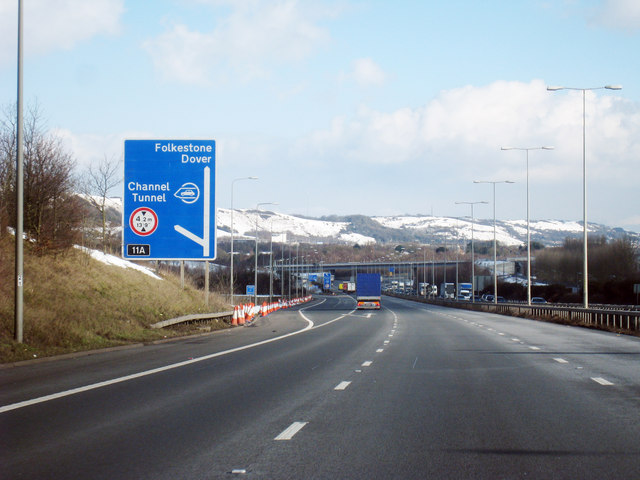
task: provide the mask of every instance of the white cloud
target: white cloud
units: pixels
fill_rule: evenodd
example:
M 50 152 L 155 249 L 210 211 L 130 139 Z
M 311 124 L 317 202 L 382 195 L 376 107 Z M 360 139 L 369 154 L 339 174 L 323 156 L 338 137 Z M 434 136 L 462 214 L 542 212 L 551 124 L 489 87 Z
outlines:
M 558 181 L 575 169 L 574 161 L 582 156 L 582 105 L 580 92 L 548 92 L 540 79 L 529 83 L 498 81 L 483 87 L 470 86 L 444 91 L 424 106 L 416 108 L 403 108 L 390 112 L 380 112 L 362 107 L 355 118 L 336 117 L 328 129 L 316 132 L 299 144 L 299 151 L 315 151 L 324 158 L 339 158 L 361 163 L 392 164 L 411 162 L 441 163 L 445 159 L 449 166 L 475 175 L 486 170 L 498 175 L 523 176 L 520 163 L 506 156 L 514 153 L 500 152 L 501 145 L 521 146 L 554 145 L 555 151 L 537 155 L 533 169 L 545 180 Z M 640 106 L 623 99 L 619 93 L 604 91 L 587 93 L 587 141 L 589 159 L 598 159 L 591 168 L 599 178 L 617 179 L 622 182 L 637 181 L 635 161 L 640 154 Z
M 124 0 L 31 0 L 23 4 L 24 47 L 25 55 L 42 54 L 61 49 L 70 49 L 80 42 L 101 34 L 114 35 L 120 31 L 120 20 L 124 10 Z M 1 0 L 0 5 L 0 30 L 7 41 L 3 41 L 0 47 L 0 64 L 15 61 L 17 45 L 17 1 Z
M 637 0 L 604 0 L 601 6 L 597 8 L 591 20 L 595 23 L 614 29 L 620 29 L 632 32 L 640 30 L 640 2 Z
M 239 78 L 244 81 L 269 76 L 272 63 L 279 64 L 290 61 L 297 61 L 307 57 L 319 46 L 328 41 L 329 35 L 327 31 L 315 24 L 318 19 L 327 16 L 326 12 L 314 10 L 293 0 L 274 2 L 256 2 L 232 3 L 233 11 L 210 31 L 204 32 L 194 30 L 183 24 L 178 24 L 163 34 L 144 43 L 144 47 L 152 57 L 155 66 L 166 78 L 184 83 L 208 85 L 224 78 L 223 72 L 232 69 L 234 78 Z M 226 4 L 226 2 L 202 2 L 217 4 Z
M 347 80 L 351 80 L 361 86 L 381 86 L 387 81 L 387 75 L 378 64 L 369 58 L 362 58 L 354 61 L 352 65 L 352 71 L 346 74 L 341 75 L 341 79 Z

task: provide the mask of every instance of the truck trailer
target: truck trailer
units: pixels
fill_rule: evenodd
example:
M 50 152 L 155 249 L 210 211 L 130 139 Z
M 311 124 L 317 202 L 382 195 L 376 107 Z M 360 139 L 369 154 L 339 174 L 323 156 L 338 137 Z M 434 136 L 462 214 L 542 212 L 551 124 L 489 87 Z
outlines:
M 459 300 L 469 300 L 471 299 L 472 291 L 473 288 L 471 283 L 458 283 L 458 287 L 457 298 Z
M 456 288 L 454 283 L 450 283 L 449 282 L 445 283 L 442 283 L 440 287 L 440 297 L 446 299 L 453 299 L 455 296 Z
M 356 280 L 356 293 L 357 309 L 381 309 L 381 278 L 379 273 L 358 273 Z

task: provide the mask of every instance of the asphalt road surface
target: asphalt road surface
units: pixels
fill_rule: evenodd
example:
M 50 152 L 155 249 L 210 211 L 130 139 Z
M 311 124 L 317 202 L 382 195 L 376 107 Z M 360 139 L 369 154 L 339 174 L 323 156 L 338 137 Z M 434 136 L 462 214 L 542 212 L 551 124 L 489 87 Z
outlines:
M 354 311 L 354 299 L 344 296 L 319 298 L 295 309 L 281 310 L 257 321 L 255 325 L 166 343 L 0 369 L 0 478 L 5 479 L 392 479 L 614 479 L 640 478 L 640 339 L 510 317 L 425 305 L 384 297 L 382 311 Z

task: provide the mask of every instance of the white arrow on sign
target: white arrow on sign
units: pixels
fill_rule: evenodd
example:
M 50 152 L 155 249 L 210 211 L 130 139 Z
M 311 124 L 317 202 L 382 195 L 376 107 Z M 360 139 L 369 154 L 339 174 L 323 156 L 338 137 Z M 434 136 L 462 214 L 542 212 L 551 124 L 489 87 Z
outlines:
M 201 238 L 179 225 L 174 225 L 174 229 L 181 234 L 203 247 L 203 257 L 209 257 L 210 237 L 210 167 L 204 167 L 204 188 L 203 199 L 204 203 L 203 220 L 203 237 Z

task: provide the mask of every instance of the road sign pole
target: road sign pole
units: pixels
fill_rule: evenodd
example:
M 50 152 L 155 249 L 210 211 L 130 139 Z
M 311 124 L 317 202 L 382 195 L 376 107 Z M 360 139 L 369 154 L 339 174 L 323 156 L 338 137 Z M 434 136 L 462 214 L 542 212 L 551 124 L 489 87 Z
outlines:
M 208 308 L 209 304 L 209 263 L 208 259 L 205 263 L 205 304 Z

